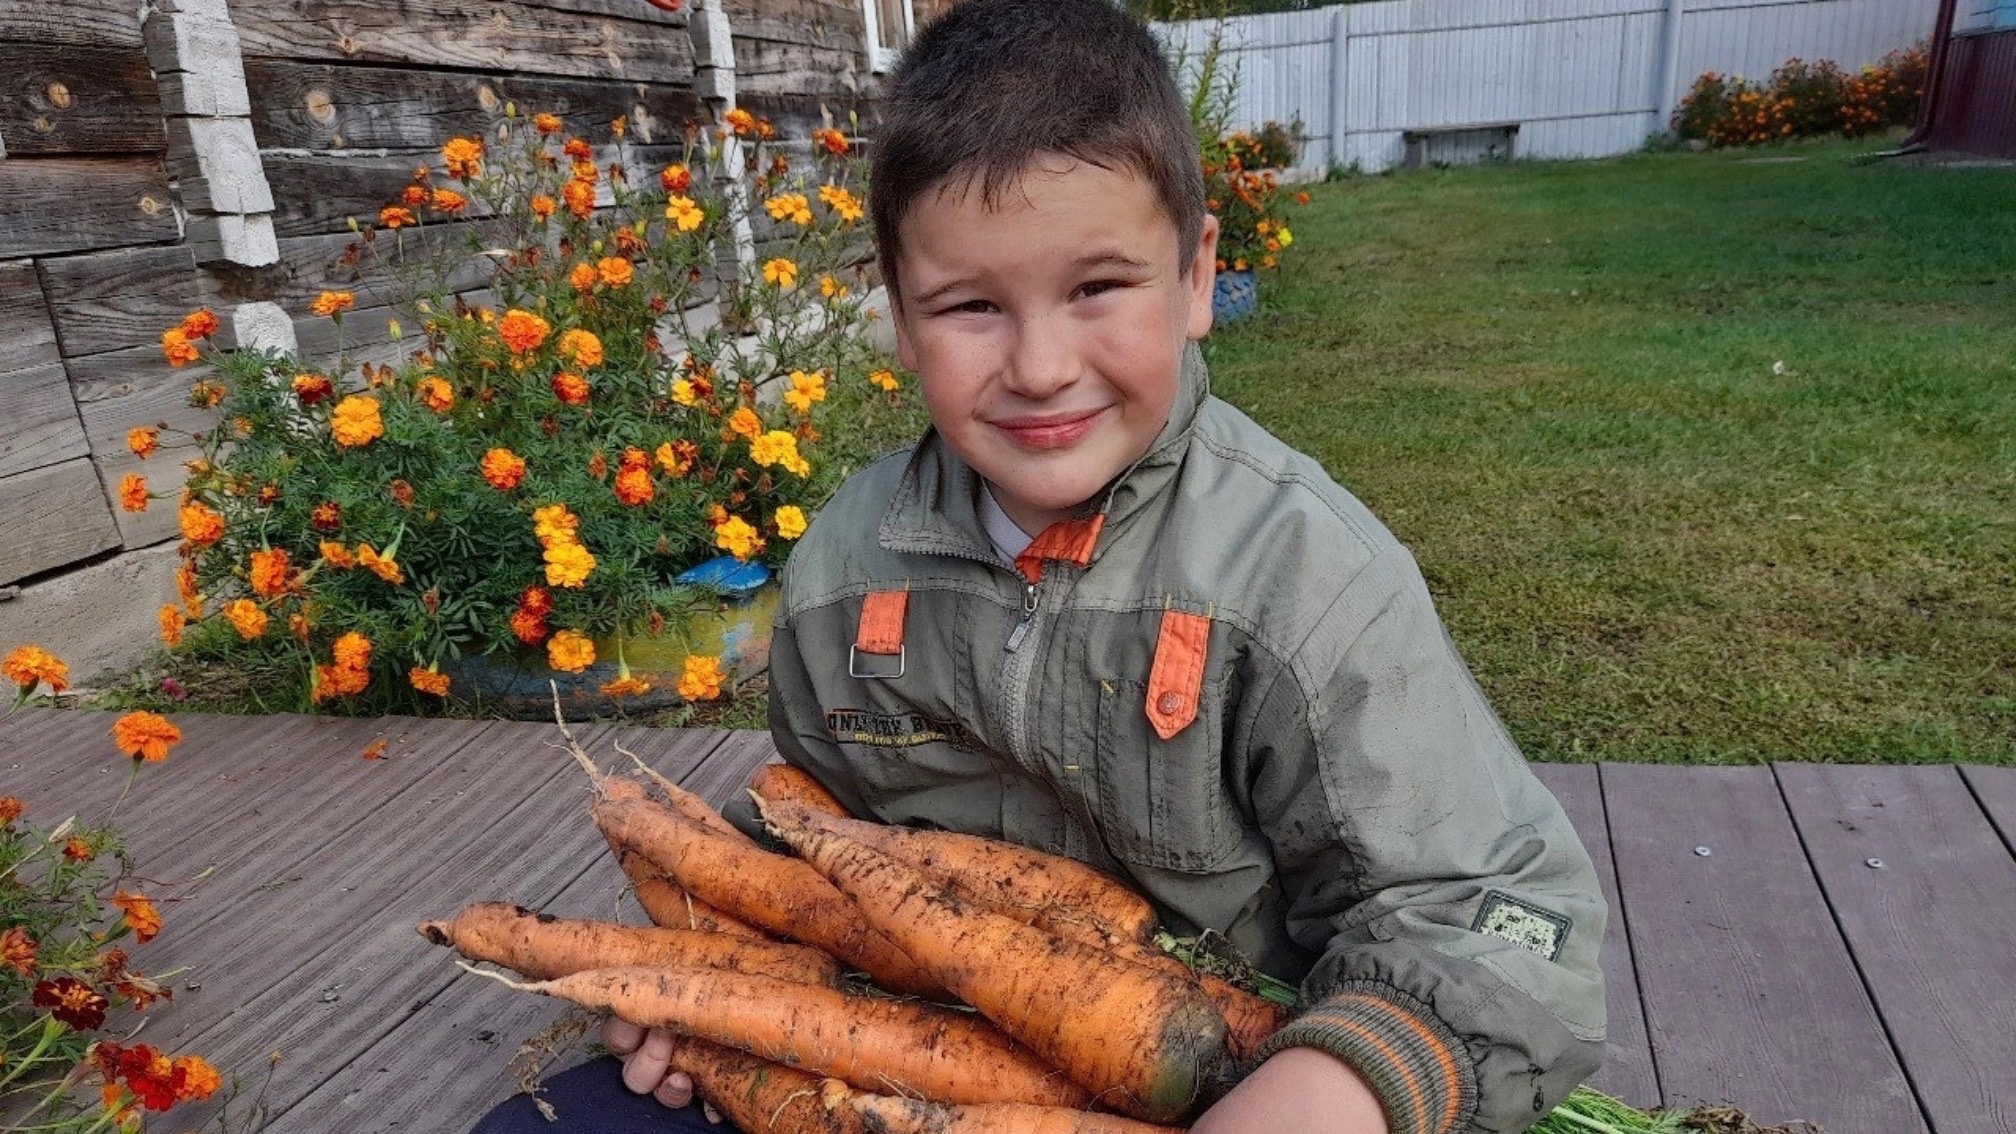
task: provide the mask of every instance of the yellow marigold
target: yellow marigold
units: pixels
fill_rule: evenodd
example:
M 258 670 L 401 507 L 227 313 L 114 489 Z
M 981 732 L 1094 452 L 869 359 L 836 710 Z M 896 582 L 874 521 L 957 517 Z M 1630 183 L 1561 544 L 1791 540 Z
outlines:
M 363 395 L 351 395 L 341 400 L 332 411 L 331 432 L 338 447 L 361 447 L 384 435 L 384 428 L 378 403 L 374 398 Z
M 321 557 L 333 567 L 339 569 L 349 569 L 357 566 L 357 560 L 344 544 L 334 541 L 322 541 L 319 546 Z
M 450 176 L 465 180 L 480 175 L 480 162 L 484 152 L 484 146 L 480 138 L 468 137 L 456 137 L 444 144 L 441 151 L 447 171 Z
M 433 190 L 428 204 L 436 211 L 451 214 L 463 212 L 468 207 L 469 201 L 466 196 L 453 190 L 443 188 Z
M 825 275 L 820 278 L 820 289 L 822 297 L 831 300 L 846 299 L 849 294 L 849 288 L 832 275 Z
M 131 473 L 122 475 L 119 486 L 120 503 L 123 509 L 132 512 L 144 512 L 148 506 L 149 494 L 145 478 Z
M 549 665 L 552 669 L 574 673 L 582 672 L 594 663 L 596 654 L 592 641 L 577 631 L 570 629 L 563 629 L 552 636 L 547 643 Z
M 406 581 L 401 567 L 390 554 L 381 554 L 368 542 L 359 544 L 357 551 L 357 562 L 360 567 L 370 570 L 384 581 L 393 585 L 401 585 Z
M 178 368 L 190 362 L 196 361 L 200 356 L 196 348 L 189 340 L 185 332 L 179 326 L 163 332 L 161 342 L 164 355 L 172 368 Z
M 134 892 L 116 891 L 110 902 L 124 913 L 127 925 L 134 933 L 136 942 L 144 944 L 157 935 L 162 925 L 158 910 L 152 901 L 142 894 Z
M 111 728 L 117 749 L 134 759 L 155 762 L 165 760 L 171 747 L 181 742 L 182 737 L 178 727 L 160 715 L 145 711 L 136 711 L 120 717 Z
M 157 427 L 142 426 L 129 429 L 127 436 L 127 443 L 130 450 L 140 459 L 145 460 L 159 449 L 159 431 Z
M 311 305 L 310 311 L 317 316 L 332 317 L 354 308 L 356 303 L 354 293 L 347 291 L 323 291 Z
M 430 375 L 420 379 L 416 386 L 416 394 L 424 405 L 438 413 L 447 413 L 454 405 L 454 390 L 448 382 L 437 376 Z
M 380 209 L 379 224 L 384 228 L 396 230 L 403 227 L 412 226 L 418 224 L 418 217 L 412 210 L 403 206 L 387 206 Z
M 279 597 L 289 589 L 292 571 L 289 553 L 284 549 L 263 549 L 250 554 L 249 581 L 255 594 L 267 598 Z
M 624 287 L 631 283 L 634 277 L 634 266 L 629 259 L 622 257 L 604 257 L 594 266 L 602 282 L 607 286 L 613 288 Z
M 190 501 L 179 508 L 179 527 L 185 538 L 197 546 L 207 546 L 217 541 L 224 534 L 224 521 L 222 516 L 199 501 Z
M 584 370 L 600 365 L 604 360 L 604 347 L 598 336 L 588 330 L 576 328 L 563 332 L 558 343 L 559 353 Z
M 580 523 L 579 517 L 573 514 L 565 504 L 557 503 L 539 507 L 533 514 L 535 536 L 542 546 L 550 546 L 556 542 L 565 543 L 575 542 Z
M 546 580 L 549 585 L 580 589 L 596 566 L 596 558 L 581 544 L 570 541 L 556 541 L 546 547 L 544 554 Z
M 536 194 L 529 201 L 530 211 L 535 218 L 542 221 L 551 217 L 557 209 L 557 202 L 551 196 L 544 194 Z
M 172 603 L 161 606 L 157 615 L 162 640 L 166 646 L 172 648 L 180 647 L 186 623 L 182 610 L 178 605 Z
M 784 393 L 783 400 L 800 413 L 809 413 L 813 404 L 825 400 L 827 394 L 824 373 L 793 371 L 788 375 L 792 388 Z
M 690 232 L 699 228 L 705 219 L 705 213 L 695 202 L 684 196 L 674 196 L 668 199 L 665 214 L 667 219 L 673 222 L 680 232 Z
M 804 194 L 794 193 L 786 193 L 773 196 L 765 201 L 765 205 L 773 220 L 780 221 L 789 220 L 802 226 L 809 226 L 814 222 L 808 198 Z
M 884 369 L 873 372 L 867 377 L 870 383 L 887 392 L 895 392 L 899 387 L 898 380 L 892 371 Z
M 251 600 L 242 598 L 233 601 L 225 606 L 223 613 L 241 637 L 249 641 L 261 637 L 265 631 L 269 621 L 267 613 Z
M 775 285 L 784 291 L 794 287 L 798 270 L 796 263 L 788 258 L 778 257 L 767 261 L 763 264 L 762 273 L 765 282 Z
M 527 472 L 526 462 L 509 449 L 500 447 L 489 450 L 480 461 L 480 469 L 484 478 L 492 487 L 502 491 L 514 489 L 521 483 Z
M 450 678 L 433 667 L 422 668 L 417 666 L 409 668 L 409 681 L 414 688 L 420 692 L 435 696 L 446 697 L 450 687 Z
M 752 558 L 764 548 L 764 541 L 754 527 L 739 517 L 732 516 L 715 528 L 715 545 L 727 551 L 739 560 L 746 561 Z
M 578 406 L 587 404 L 591 395 L 591 389 L 585 378 L 570 371 L 559 371 L 551 378 L 551 387 L 557 399 L 565 404 Z
M 594 265 L 584 261 L 574 265 L 569 273 L 568 280 L 570 285 L 577 291 L 586 292 L 594 287 L 598 279 L 598 275 Z
M 733 434 L 753 441 L 762 434 L 763 424 L 759 416 L 749 406 L 741 406 L 728 418 L 728 427 Z
M 807 520 L 802 510 L 797 505 L 784 505 L 777 508 L 773 518 L 779 537 L 788 540 L 795 540 L 803 534 L 807 526 Z
M 546 339 L 551 329 L 547 321 L 536 314 L 514 308 L 507 311 L 497 325 L 500 338 L 513 353 L 523 355 L 537 349 Z
M 689 407 L 697 404 L 698 399 L 694 384 L 690 379 L 675 379 L 671 387 L 671 397 L 676 404 Z
M 864 206 L 860 199 L 844 188 L 830 184 L 820 187 L 819 194 L 820 200 L 841 217 L 844 222 L 850 225 L 861 220 L 864 215 Z
M 52 693 L 62 693 L 68 686 L 68 665 L 42 648 L 31 644 L 21 646 L 8 653 L 0 663 L 0 673 L 21 688 L 24 693 L 31 690 L 39 683 L 47 683 Z
M 720 696 L 727 676 L 718 657 L 690 655 L 685 659 L 676 689 L 680 696 L 689 701 L 713 700 Z
M 790 469 L 799 457 L 795 436 L 789 432 L 781 430 L 772 430 L 754 439 L 750 443 L 752 460 L 764 467 L 780 465 Z

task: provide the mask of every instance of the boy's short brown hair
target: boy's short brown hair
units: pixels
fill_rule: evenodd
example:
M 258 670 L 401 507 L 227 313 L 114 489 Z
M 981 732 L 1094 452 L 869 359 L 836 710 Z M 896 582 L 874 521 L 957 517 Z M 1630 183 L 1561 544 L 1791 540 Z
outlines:
M 1147 180 L 1178 232 L 1178 257 L 1186 276 L 1206 212 L 1198 144 L 1169 62 L 1150 31 L 1112 0 L 963 0 L 931 23 L 914 40 L 895 71 L 872 144 L 869 205 L 884 275 L 896 297 L 900 222 L 917 198 L 957 177 L 978 185 L 988 205 L 996 204 L 1038 153 L 1056 153 L 1108 169 L 1126 169 Z

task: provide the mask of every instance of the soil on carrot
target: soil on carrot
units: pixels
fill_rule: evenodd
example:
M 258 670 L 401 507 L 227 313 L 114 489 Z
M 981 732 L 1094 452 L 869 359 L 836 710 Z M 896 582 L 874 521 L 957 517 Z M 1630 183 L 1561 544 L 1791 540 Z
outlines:
M 1733 1107 L 1710 1107 L 1691 1112 L 1683 1125 L 1683 1129 L 1710 1134 L 1825 1134 L 1819 1126 L 1803 1122 L 1794 1122 L 1783 1125 L 1764 1126 L 1758 1124 L 1747 1115 Z

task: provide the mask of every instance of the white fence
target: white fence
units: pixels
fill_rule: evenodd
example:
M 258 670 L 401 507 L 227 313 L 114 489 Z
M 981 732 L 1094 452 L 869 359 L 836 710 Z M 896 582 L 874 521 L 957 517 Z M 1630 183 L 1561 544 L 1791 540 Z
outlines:
M 1382 0 L 1378 2 L 1232 19 L 1224 23 L 1223 50 L 1240 76 L 1234 126 L 1299 119 L 1308 138 L 1301 164 L 1383 170 L 1402 162 L 1406 132 L 1445 132 L 1462 126 L 1516 124 L 1515 155 L 1536 158 L 1594 157 L 1630 152 L 1663 128 L 1693 79 L 1707 70 L 1761 79 L 1789 58 L 1828 59 L 1852 70 L 1930 36 L 1939 0 Z M 1194 59 L 1202 53 L 1216 22 L 1194 21 L 1160 28 L 1171 46 Z

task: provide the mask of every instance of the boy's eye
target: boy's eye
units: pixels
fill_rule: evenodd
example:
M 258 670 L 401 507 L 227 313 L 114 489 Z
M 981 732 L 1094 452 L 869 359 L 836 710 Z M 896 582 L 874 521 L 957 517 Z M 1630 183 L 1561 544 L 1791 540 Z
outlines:
M 1093 280 L 1082 285 L 1079 290 L 1081 294 L 1087 297 L 1092 297 L 1126 286 L 1122 280 Z
M 976 314 L 987 313 L 993 309 L 991 302 L 981 299 L 973 299 L 945 308 L 942 313 L 950 314 L 955 313 L 972 313 Z

